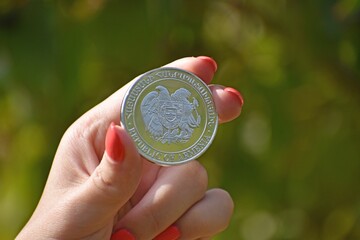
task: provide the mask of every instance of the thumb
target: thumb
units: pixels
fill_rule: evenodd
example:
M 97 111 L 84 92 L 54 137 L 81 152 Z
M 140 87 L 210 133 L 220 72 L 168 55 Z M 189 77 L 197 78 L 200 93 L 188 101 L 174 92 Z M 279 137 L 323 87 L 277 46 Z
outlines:
M 106 211 L 110 211 L 109 214 L 112 212 L 116 213 L 131 197 L 134 193 L 140 181 L 142 170 L 142 162 L 137 150 L 131 138 L 129 137 L 124 128 L 111 123 L 107 131 L 105 142 L 105 150 L 106 150 L 100 163 L 87 181 L 85 189 L 87 197 L 86 197 L 92 207 L 98 206 Z

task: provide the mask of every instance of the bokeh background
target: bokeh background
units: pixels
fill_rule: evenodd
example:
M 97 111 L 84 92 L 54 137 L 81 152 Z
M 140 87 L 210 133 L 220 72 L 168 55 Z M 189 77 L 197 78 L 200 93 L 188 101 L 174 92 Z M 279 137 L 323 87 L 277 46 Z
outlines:
M 216 59 L 219 67 L 214 82 L 234 87 L 241 91 L 245 100 L 242 117 L 220 127 L 214 144 L 200 160 L 209 171 L 210 186 L 226 188 L 233 196 L 236 206 L 230 227 L 215 239 L 233 239 L 256 240 L 279 239 L 360 239 L 360 0 L 326 0 L 306 1 L 284 0 L 226 0 L 212 1 L 170 0 L 108 1 L 102 0 L 53 1 L 0 0 L 0 239 L 12 239 L 26 222 L 34 209 L 41 194 L 60 138 L 69 125 L 83 113 L 139 74 L 184 56 L 208 55 Z

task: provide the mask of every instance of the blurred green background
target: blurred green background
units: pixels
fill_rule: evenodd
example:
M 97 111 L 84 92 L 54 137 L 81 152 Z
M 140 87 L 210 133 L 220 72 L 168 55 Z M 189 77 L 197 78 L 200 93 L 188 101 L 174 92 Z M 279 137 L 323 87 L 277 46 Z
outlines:
M 233 196 L 236 206 L 230 227 L 215 239 L 234 239 L 255 240 L 282 239 L 360 239 L 360 0 L 326 0 L 306 1 L 284 0 L 222 0 L 218 1 L 164 0 L 118 1 L 94 0 L 62 1 L 40 0 L 35 1 L 17 0 L 0 0 L 0 239 L 12 239 L 26 222 L 34 209 L 41 194 L 60 138 L 69 125 L 83 113 L 139 74 L 181 57 L 207 55 L 216 59 L 219 67 L 214 82 L 234 87 L 241 91 L 245 100 L 242 116 L 231 123 L 221 125 L 212 148 L 199 160 L 208 168 L 211 187 L 217 186 L 227 189 Z

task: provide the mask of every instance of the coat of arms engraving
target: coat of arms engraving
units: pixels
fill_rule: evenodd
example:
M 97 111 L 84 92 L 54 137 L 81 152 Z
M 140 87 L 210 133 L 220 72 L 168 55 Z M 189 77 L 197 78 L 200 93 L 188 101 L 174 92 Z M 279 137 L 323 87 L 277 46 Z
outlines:
M 186 143 L 191 137 L 195 128 L 199 127 L 201 121 L 201 117 L 198 113 L 197 109 L 199 105 L 198 101 L 193 97 L 191 103 L 189 99 L 191 94 L 186 88 L 180 88 L 171 94 L 166 87 L 160 85 L 155 88 L 155 90 L 147 94 L 141 102 L 141 112 L 145 125 L 146 130 L 153 139 L 162 143 L 175 143 L 179 142 Z

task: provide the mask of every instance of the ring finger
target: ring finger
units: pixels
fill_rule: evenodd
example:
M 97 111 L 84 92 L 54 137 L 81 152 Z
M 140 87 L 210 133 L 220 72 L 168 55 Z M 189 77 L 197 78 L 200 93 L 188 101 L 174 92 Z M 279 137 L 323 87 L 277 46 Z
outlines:
M 221 189 L 212 189 L 207 191 L 203 199 L 194 205 L 174 224 L 179 230 L 181 234 L 180 240 L 190 240 L 199 239 L 203 240 L 208 239 L 226 229 L 229 223 L 233 210 L 233 203 L 232 199 L 229 194 L 225 191 Z

